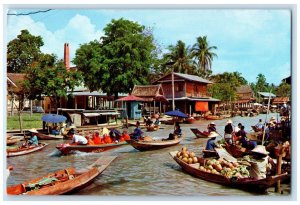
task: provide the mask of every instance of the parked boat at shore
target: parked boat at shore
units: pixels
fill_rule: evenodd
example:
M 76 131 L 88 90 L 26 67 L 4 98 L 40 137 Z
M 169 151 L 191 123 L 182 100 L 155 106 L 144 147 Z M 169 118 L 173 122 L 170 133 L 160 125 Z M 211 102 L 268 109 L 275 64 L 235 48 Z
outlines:
M 39 145 L 37 146 L 21 146 L 17 148 L 7 149 L 7 157 L 13 157 L 17 156 L 24 155 L 34 152 L 39 151 L 48 145 L 49 144 L 43 143 L 39 143 Z
M 58 195 L 70 193 L 77 191 L 82 189 L 88 185 L 107 168 L 110 164 L 117 156 L 104 156 L 99 159 L 94 163 L 86 168 L 85 170 L 81 171 L 76 171 L 75 168 L 69 168 L 51 173 L 45 176 L 34 179 L 30 181 L 15 185 L 7 187 L 7 194 L 12 195 Z

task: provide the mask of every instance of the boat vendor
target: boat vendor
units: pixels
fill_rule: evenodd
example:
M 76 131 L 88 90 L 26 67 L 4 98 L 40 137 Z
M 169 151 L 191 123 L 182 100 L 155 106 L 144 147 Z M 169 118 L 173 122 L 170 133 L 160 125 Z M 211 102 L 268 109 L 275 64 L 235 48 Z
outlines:
M 38 146 L 38 139 L 37 134 L 38 136 L 38 131 L 35 129 L 33 128 L 28 131 L 31 133 L 31 137 L 27 142 L 25 146 Z
M 87 145 L 88 141 L 84 136 L 77 135 L 76 136 L 75 131 L 73 128 L 69 130 L 67 134 L 70 139 L 71 137 L 72 141 L 71 143 L 73 144 L 82 145 Z
M 259 122 L 254 126 L 258 129 L 256 130 L 260 130 L 261 131 L 263 129 L 264 125 L 262 122 L 262 119 L 259 119 Z
M 154 123 L 154 126 L 158 127 L 159 125 L 160 127 L 161 122 L 159 121 L 159 117 L 156 117 L 156 119 Z
M 216 132 L 216 124 L 213 122 L 212 122 L 208 125 L 207 130 L 208 128 L 208 133 L 215 132 Z
M 208 138 L 211 138 L 207 141 L 205 150 L 214 150 L 215 146 L 216 148 L 217 146 L 215 142 L 215 140 L 218 135 L 216 132 L 211 132 L 208 136 Z
M 110 135 L 110 131 L 105 127 L 104 127 L 102 132 L 103 134 L 103 141 L 105 144 L 109 144 L 113 142 L 113 141 Z
M 130 134 L 130 137 L 133 139 L 138 140 L 143 137 L 142 136 L 143 133 L 139 126 L 140 126 L 140 122 L 138 120 L 136 123 L 136 128 L 135 128 L 133 133 Z
M 182 135 L 182 131 L 180 127 L 179 123 L 176 123 L 174 132 L 169 134 L 169 137 L 166 139 L 162 139 L 165 140 L 173 140 L 177 138 L 177 137 L 181 137 Z
M 225 142 L 229 144 L 233 144 L 232 136 L 233 130 L 232 121 L 230 118 L 227 122 L 227 125 L 225 126 L 224 133 Z
M 251 152 L 251 156 L 248 155 L 243 157 L 244 160 L 248 161 L 251 165 L 249 172 L 250 173 L 250 177 L 253 177 L 259 179 L 264 179 L 269 171 L 271 171 L 272 167 L 275 167 L 275 164 L 272 158 L 268 156 L 269 152 L 267 150 L 266 152 L 265 146 L 261 145 L 257 145 Z
M 235 134 L 236 138 L 237 136 L 237 140 L 239 140 L 241 142 L 242 146 L 243 147 L 247 149 L 252 149 L 257 145 L 256 142 L 252 141 L 249 141 L 247 138 L 246 134 L 247 134 L 244 129 L 246 127 L 242 126 L 241 126 L 240 130 L 236 133 Z

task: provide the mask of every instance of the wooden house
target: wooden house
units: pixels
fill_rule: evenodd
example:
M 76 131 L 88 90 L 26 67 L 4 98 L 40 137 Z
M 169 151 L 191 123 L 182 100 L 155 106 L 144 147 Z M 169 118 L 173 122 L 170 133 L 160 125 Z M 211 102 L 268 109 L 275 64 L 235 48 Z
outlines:
M 214 111 L 215 107 L 220 101 L 219 99 L 215 99 L 210 96 L 207 91 L 207 86 L 213 82 L 202 78 L 198 76 L 186 74 L 178 73 L 174 73 L 174 96 L 175 108 L 183 112 L 188 114 L 205 112 L 211 110 L 209 111 Z M 172 89 L 172 74 L 170 73 L 153 82 L 153 84 L 161 84 L 162 89 L 164 96 L 169 102 L 167 109 L 167 111 L 172 109 L 173 94 Z
M 254 93 L 249 85 L 243 85 L 239 87 L 236 90 L 237 98 L 235 102 L 234 100 L 235 107 L 240 108 L 249 108 L 251 107 L 253 102 L 255 102 L 255 98 Z

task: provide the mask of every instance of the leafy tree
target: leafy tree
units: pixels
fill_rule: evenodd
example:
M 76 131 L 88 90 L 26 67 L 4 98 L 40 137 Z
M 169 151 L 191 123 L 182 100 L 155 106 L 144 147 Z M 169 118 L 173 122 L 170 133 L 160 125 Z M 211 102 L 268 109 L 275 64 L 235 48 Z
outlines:
M 91 42 L 88 44 L 83 45 L 76 51 L 76 55 L 73 61 L 77 66 L 78 70 L 83 71 L 84 83 L 92 90 L 96 90 L 100 87 L 108 96 L 113 95 L 118 96 L 118 92 L 128 92 L 137 84 L 147 84 L 147 75 L 149 74 L 152 61 L 154 54 L 155 46 L 153 42 L 153 38 L 152 33 L 143 26 L 131 21 L 122 18 L 117 20 L 112 20 L 104 29 L 105 35 L 101 37 L 100 42 Z M 90 51 L 90 49 L 95 49 L 95 51 Z M 93 80 L 94 78 L 98 80 Z
M 276 95 L 279 97 L 287 97 L 291 98 L 291 85 L 284 82 L 282 82 L 275 90 Z
M 7 50 L 7 72 L 18 73 L 22 72 L 29 67 L 33 62 L 38 61 L 41 54 L 40 47 L 44 45 L 42 38 L 39 36 L 34 36 L 30 34 L 28 30 L 22 30 L 20 35 L 19 35 L 14 39 L 8 43 Z
M 193 46 L 191 50 L 191 55 L 196 61 L 200 70 L 205 71 L 211 70 L 212 62 L 215 56 L 216 58 L 217 56 L 217 54 L 216 54 L 212 51 L 218 48 L 215 46 L 209 46 L 209 44 L 207 40 L 207 36 L 202 36 L 204 37 L 199 36 L 197 39 L 197 41 Z
M 177 72 L 189 74 L 195 74 L 195 71 L 193 65 L 192 67 L 192 62 L 190 57 L 189 48 L 185 46 L 185 43 L 180 40 L 179 40 L 176 45 L 176 46 L 171 45 L 167 48 L 170 52 L 164 55 L 164 59 L 167 59 L 168 62 L 172 62 L 173 63 L 172 67 L 174 70 L 174 72 Z
M 260 73 L 256 78 L 257 79 L 255 87 L 256 87 L 256 91 L 259 92 L 263 92 L 268 91 L 267 89 L 268 87 L 266 81 L 266 79 L 264 75 Z
M 43 95 L 53 97 L 49 99 L 54 101 L 59 108 L 59 101 L 61 97 L 67 97 L 67 90 L 73 90 L 75 86 L 80 85 L 81 80 L 81 76 L 80 72 L 67 71 L 63 61 L 61 60 L 57 60 L 57 56 L 47 54 L 42 57 L 40 62 L 36 62 L 32 64 L 31 68 L 26 70 L 27 78 L 24 82 L 25 92 L 28 93 L 28 98 L 33 100 L 34 99 L 42 99 Z

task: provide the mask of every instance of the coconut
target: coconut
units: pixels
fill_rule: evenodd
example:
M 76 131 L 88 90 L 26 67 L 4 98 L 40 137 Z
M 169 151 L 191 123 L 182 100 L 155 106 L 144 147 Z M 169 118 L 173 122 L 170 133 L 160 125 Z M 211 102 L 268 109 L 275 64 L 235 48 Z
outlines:
M 184 153 L 183 156 L 184 157 L 188 158 L 190 156 L 186 153 Z
M 183 156 L 179 156 L 179 159 L 183 159 Z
M 188 164 L 192 164 L 193 162 L 193 158 L 188 158 Z
M 193 163 L 197 163 L 198 161 L 197 157 L 193 157 Z
M 180 157 L 181 153 L 180 151 L 178 152 L 177 153 L 177 157 Z
M 189 160 L 185 157 L 184 156 L 182 160 L 187 163 L 188 161 Z
M 182 147 L 182 151 L 185 151 L 186 153 L 187 149 L 186 147 Z
M 193 152 L 191 152 L 189 156 L 193 158 L 194 156 L 195 158 L 195 153 Z
M 210 164 L 207 168 L 211 170 L 213 169 L 213 166 L 211 165 Z

